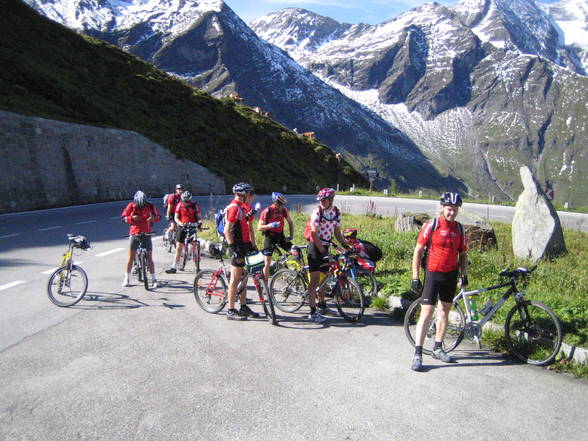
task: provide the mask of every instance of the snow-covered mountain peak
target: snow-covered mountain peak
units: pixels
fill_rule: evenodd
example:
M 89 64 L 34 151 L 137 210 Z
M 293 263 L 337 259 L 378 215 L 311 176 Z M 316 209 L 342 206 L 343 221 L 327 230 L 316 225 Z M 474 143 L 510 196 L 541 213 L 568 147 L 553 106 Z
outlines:
M 540 8 L 550 15 L 562 31 L 565 44 L 578 46 L 584 50 L 588 50 L 588 0 L 561 0 L 554 3 L 539 3 Z

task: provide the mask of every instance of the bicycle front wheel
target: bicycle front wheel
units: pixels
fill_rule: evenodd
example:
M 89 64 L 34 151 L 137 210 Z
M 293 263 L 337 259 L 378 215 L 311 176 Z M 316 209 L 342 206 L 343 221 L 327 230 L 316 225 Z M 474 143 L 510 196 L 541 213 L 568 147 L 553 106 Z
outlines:
M 365 308 L 364 298 L 362 290 L 359 284 L 353 279 L 345 279 L 340 281 L 334 286 L 333 293 L 337 309 L 344 319 L 350 322 L 357 322 L 362 318 Z
M 140 273 L 146 290 L 149 290 L 149 280 L 147 276 L 147 261 L 145 252 L 142 252 L 139 257 L 140 263 L 140 267 L 139 271 Z
M 553 362 L 560 349 L 563 336 L 560 321 L 552 310 L 542 303 L 535 301 L 525 301 L 518 304 L 510 310 L 505 322 L 505 334 L 512 353 L 522 361 L 529 364 L 542 366 Z
M 71 268 L 67 266 L 60 267 L 52 274 L 49 280 L 47 293 L 49 298 L 52 303 L 60 307 L 66 307 L 75 305 L 83 298 L 87 290 L 88 284 L 88 279 L 84 270 L 80 266 L 72 265 Z
M 458 304 L 454 303 L 450 309 L 449 316 L 443 343 L 443 348 L 445 352 L 449 352 L 455 349 L 461 342 L 464 336 L 465 316 L 462 309 Z M 421 316 L 421 299 L 419 296 L 409 307 L 405 315 L 404 324 L 404 328 L 406 336 L 412 346 L 415 346 L 417 325 Z M 425 337 L 423 343 L 423 353 L 428 354 L 432 353 L 436 335 L 437 319 L 437 308 L 435 308 L 428 326 L 424 331 Z
M 223 277 L 210 270 L 203 270 L 196 275 L 193 286 L 195 299 L 201 308 L 210 313 L 218 313 L 223 309 L 227 301 L 227 285 Z
M 275 273 L 270 281 L 269 290 L 271 296 L 274 304 L 282 311 L 288 313 L 292 313 L 298 311 L 304 303 L 307 290 L 305 282 L 302 276 L 297 272 L 284 268 Z
M 170 254 L 175 247 L 176 246 L 175 241 L 175 236 L 174 231 L 169 231 L 165 234 L 167 234 L 167 250 Z
M 263 299 L 263 305 L 264 311 L 268 320 L 273 325 L 277 325 L 277 319 L 274 306 L 270 292 L 269 288 L 262 275 L 258 279 L 259 289 L 261 289 L 261 296 Z

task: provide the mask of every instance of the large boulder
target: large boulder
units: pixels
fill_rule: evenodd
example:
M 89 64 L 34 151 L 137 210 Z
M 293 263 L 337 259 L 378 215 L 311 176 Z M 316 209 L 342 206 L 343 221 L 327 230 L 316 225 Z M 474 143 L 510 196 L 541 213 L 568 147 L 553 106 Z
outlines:
M 544 257 L 553 258 L 566 252 L 562 228 L 557 212 L 540 187 L 528 167 L 524 166 L 519 169 L 524 189 L 518 199 L 512 224 L 513 251 L 516 257 L 523 258 L 528 258 L 536 262 Z

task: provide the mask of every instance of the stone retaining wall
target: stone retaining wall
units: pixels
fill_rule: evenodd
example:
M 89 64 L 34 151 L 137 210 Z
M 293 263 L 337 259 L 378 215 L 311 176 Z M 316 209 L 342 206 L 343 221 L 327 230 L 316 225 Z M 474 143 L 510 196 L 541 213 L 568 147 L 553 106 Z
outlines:
M 173 153 L 161 146 L 134 132 L 62 122 L 0 111 L 0 154 L 2 158 L 2 172 L 0 176 L 0 212 L 8 212 L 125 199 L 130 199 L 137 189 L 142 189 L 150 198 L 172 191 L 175 183 L 182 182 L 195 194 L 225 194 L 224 180 L 198 164 L 189 161 L 177 159 Z

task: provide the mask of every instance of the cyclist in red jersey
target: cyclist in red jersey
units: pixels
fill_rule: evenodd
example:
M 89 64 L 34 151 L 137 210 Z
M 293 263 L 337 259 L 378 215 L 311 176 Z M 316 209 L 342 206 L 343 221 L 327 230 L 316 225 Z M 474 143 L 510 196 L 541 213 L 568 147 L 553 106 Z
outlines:
M 177 204 L 174 216 L 175 222 L 177 224 L 178 228 L 176 236 L 176 249 L 173 263 L 171 268 L 165 271 L 169 274 L 173 274 L 177 272 L 177 265 L 181 258 L 187 231 L 183 226 L 187 223 L 201 223 L 200 207 L 196 202 L 192 201 L 192 194 L 188 191 L 184 191 L 181 196 L 181 202 Z
M 160 213 L 154 205 L 148 202 L 145 194 L 140 190 L 135 193 L 133 202 L 129 203 L 122 212 L 121 216 L 126 223 L 130 224 L 129 234 L 130 238 L 129 252 L 125 268 L 125 274 L 123 286 L 130 286 L 130 274 L 135 255 L 140 243 L 140 238 L 133 235 L 141 233 L 147 233 L 152 232 L 152 224 L 161 220 Z M 143 243 L 147 251 L 147 260 L 149 272 L 151 273 L 152 285 L 157 288 L 157 281 L 155 275 L 155 267 L 152 256 L 152 244 L 150 236 L 146 236 Z
M 444 362 L 451 362 L 452 358 L 443 351 L 442 345 L 448 320 L 448 316 L 456 291 L 459 273 L 461 277 L 461 286 L 467 286 L 467 267 L 468 263 L 467 254 L 468 247 L 462 227 L 455 219 L 462 204 L 461 196 L 457 193 L 447 192 L 441 196 L 440 202 L 442 210 L 441 215 L 434 223 L 432 219 L 424 225 L 418 237 L 412 260 L 412 289 L 416 292 L 422 291 L 421 312 L 417 325 L 415 343 L 415 354 L 410 368 L 416 371 L 422 370 L 422 347 L 425 336 L 424 332 L 428 327 L 435 308 L 438 302 L 435 344 L 433 349 L 432 356 Z M 428 246 L 424 288 L 420 281 L 419 275 L 423 250 Z
M 166 218 L 169 220 L 169 225 L 162 237 L 166 238 L 169 231 L 176 231 L 175 211 L 178 205 L 181 200 L 181 196 L 184 191 L 184 186 L 181 184 L 177 184 L 175 189 L 175 193 L 169 195 L 166 202 L 167 204 Z
M 259 314 L 254 312 L 247 306 L 246 288 L 240 294 L 240 310 L 235 310 L 235 305 L 238 285 L 243 273 L 243 269 L 245 265 L 245 255 L 257 249 L 252 224 L 255 212 L 250 206 L 255 196 L 255 190 L 250 184 L 242 182 L 234 185 L 232 190 L 235 197 L 226 209 L 226 221 L 224 231 L 225 239 L 229 247 L 229 253 L 231 257 L 231 271 L 228 292 L 228 303 L 227 320 L 245 320 L 249 317 L 259 317 Z
M 265 257 L 264 276 L 268 281 L 274 246 L 278 246 L 287 251 L 291 250 L 294 231 L 294 224 L 285 205 L 287 201 L 281 192 L 272 192 L 272 198 L 273 204 L 263 210 L 260 216 L 260 220 L 258 225 L 258 229 L 265 237 L 263 252 Z M 284 225 L 287 220 L 290 234 L 287 238 L 284 234 Z

